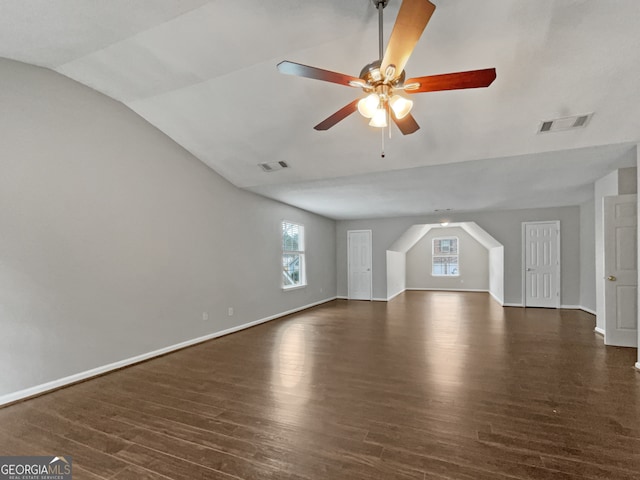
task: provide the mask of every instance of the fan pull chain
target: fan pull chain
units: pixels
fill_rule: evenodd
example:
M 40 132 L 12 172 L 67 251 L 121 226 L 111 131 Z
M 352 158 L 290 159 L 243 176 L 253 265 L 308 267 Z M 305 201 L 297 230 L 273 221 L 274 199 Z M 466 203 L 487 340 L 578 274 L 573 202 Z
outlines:
M 385 139 L 385 135 L 384 128 L 381 128 L 381 158 L 385 158 L 384 145 L 385 145 L 384 141 Z

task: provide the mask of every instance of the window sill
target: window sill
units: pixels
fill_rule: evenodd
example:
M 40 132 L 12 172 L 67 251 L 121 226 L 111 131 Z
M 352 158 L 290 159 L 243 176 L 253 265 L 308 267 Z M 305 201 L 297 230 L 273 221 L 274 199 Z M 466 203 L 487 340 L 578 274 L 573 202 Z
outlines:
M 441 275 L 433 274 L 430 276 L 435 277 L 441 277 L 439 278 L 446 277 L 444 278 L 448 277 L 455 278 L 460 276 L 459 274 L 457 275 Z
M 289 291 L 302 289 L 306 288 L 307 285 L 305 283 L 304 285 L 288 286 L 283 286 L 282 289 L 284 291 Z

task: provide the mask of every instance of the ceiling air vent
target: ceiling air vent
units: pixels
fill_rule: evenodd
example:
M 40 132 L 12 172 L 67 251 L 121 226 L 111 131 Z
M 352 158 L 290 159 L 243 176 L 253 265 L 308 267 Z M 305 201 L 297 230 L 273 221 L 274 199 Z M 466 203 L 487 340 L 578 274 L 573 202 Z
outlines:
M 540 127 L 540 132 L 549 132 L 551 129 L 553 125 L 553 121 L 545 121 L 544 123 L 543 121 L 541 128 Z
M 591 112 L 590 114 L 558 118 L 553 120 L 549 120 L 541 122 L 538 133 L 544 133 L 569 130 L 577 128 L 581 128 L 586 126 L 593 115 Z
M 584 116 L 579 116 L 576 120 L 573 126 L 573 128 L 576 128 L 585 126 L 590 117 L 589 115 L 582 115 Z
M 288 164 L 284 161 L 280 161 L 276 162 L 263 163 L 259 164 L 259 166 L 263 171 L 268 172 L 272 172 L 278 170 L 289 168 Z

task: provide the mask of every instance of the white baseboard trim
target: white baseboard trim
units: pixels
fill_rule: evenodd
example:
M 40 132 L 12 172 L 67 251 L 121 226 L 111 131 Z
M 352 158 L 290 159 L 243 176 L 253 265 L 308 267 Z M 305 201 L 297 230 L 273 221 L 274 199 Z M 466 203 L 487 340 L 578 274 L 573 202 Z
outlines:
M 392 299 L 405 292 L 407 290 L 405 289 L 404 289 L 400 291 L 387 298 L 387 301 L 391 301 Z
M 565 309 L 582 310 L 590 314 L 595 315 L 596 315 L 596 312 L 588 308 L 577 305 L 562 305 L 558 308 L 563 309 Z M 517 307 L 524 308 L 524 305 L 521 303 L 504 303 L 503 306 L 508 307 Z
M 363 299 L 365 300 L 355 300 L 358 301 L 376 301 L 385 302 L 388 300 L 384 298 L 371 298 L 371 300 Z M 349 297 L 345 296 L 338 296 L 334 298 L 336 299 L 345 300 L 350 300 Z
M 592 310 L 582 306 L 578 305 L 561 305 L 560 308 L 563 309 L 568 309 L 581 310 L 593 315 L 596 315 L 596 312 Z
M 484 289 L 463 289 L 443 288 L 406 288 L 406 290 L 413 291 L 442 291 L 465 292 L 483 292 L 488 293 L 488 290 Z
M 504 302 L 497 297 L 494 293 L 489 290 L 488 292 L 493 299 L 502 306 L 504 306 Z
M 247 323 L 169 346 L 150 352 L 102 366 L 22 390 L 0 396 L 0 407 L 12 403 L 32 397 L 54 390 L 116 370 L 129 366 L 178 350 L 236 332 L 310 308 L 332 301 L 340 297 L 332 297 L 326 299 Z
M 494 293 L 489 290 L 483 289 L 462 289 L 440 288 L 407 288 L 404 290 L 413 291 L 442 291 L 465 292 L 472 292 L 489 293 L 493 299 L 497 301 L 501 306 L 508 306 L 504 302 L 497 297 Z
M 605 330 L 601 328 L 597 327 L 595 327 L 594 330 L 594 332 L 604 337 L 605 335 Z

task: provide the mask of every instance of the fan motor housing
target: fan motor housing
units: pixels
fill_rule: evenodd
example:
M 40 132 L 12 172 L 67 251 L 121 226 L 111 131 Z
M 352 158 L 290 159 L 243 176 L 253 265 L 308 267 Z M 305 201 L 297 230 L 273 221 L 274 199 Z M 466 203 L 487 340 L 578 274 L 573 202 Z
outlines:
M 385 83 L 385 75 L 380 71 L 381 64 L 381 60 L 377 60 L 365 66 L 361 71 L 359 77 L 365 81 L 373 90 L 376 87 Z M 404 85 L 405 75 L 404 69 L 400 74 L 391 81 L 386 82 L 390 87 L 398 87 Z

